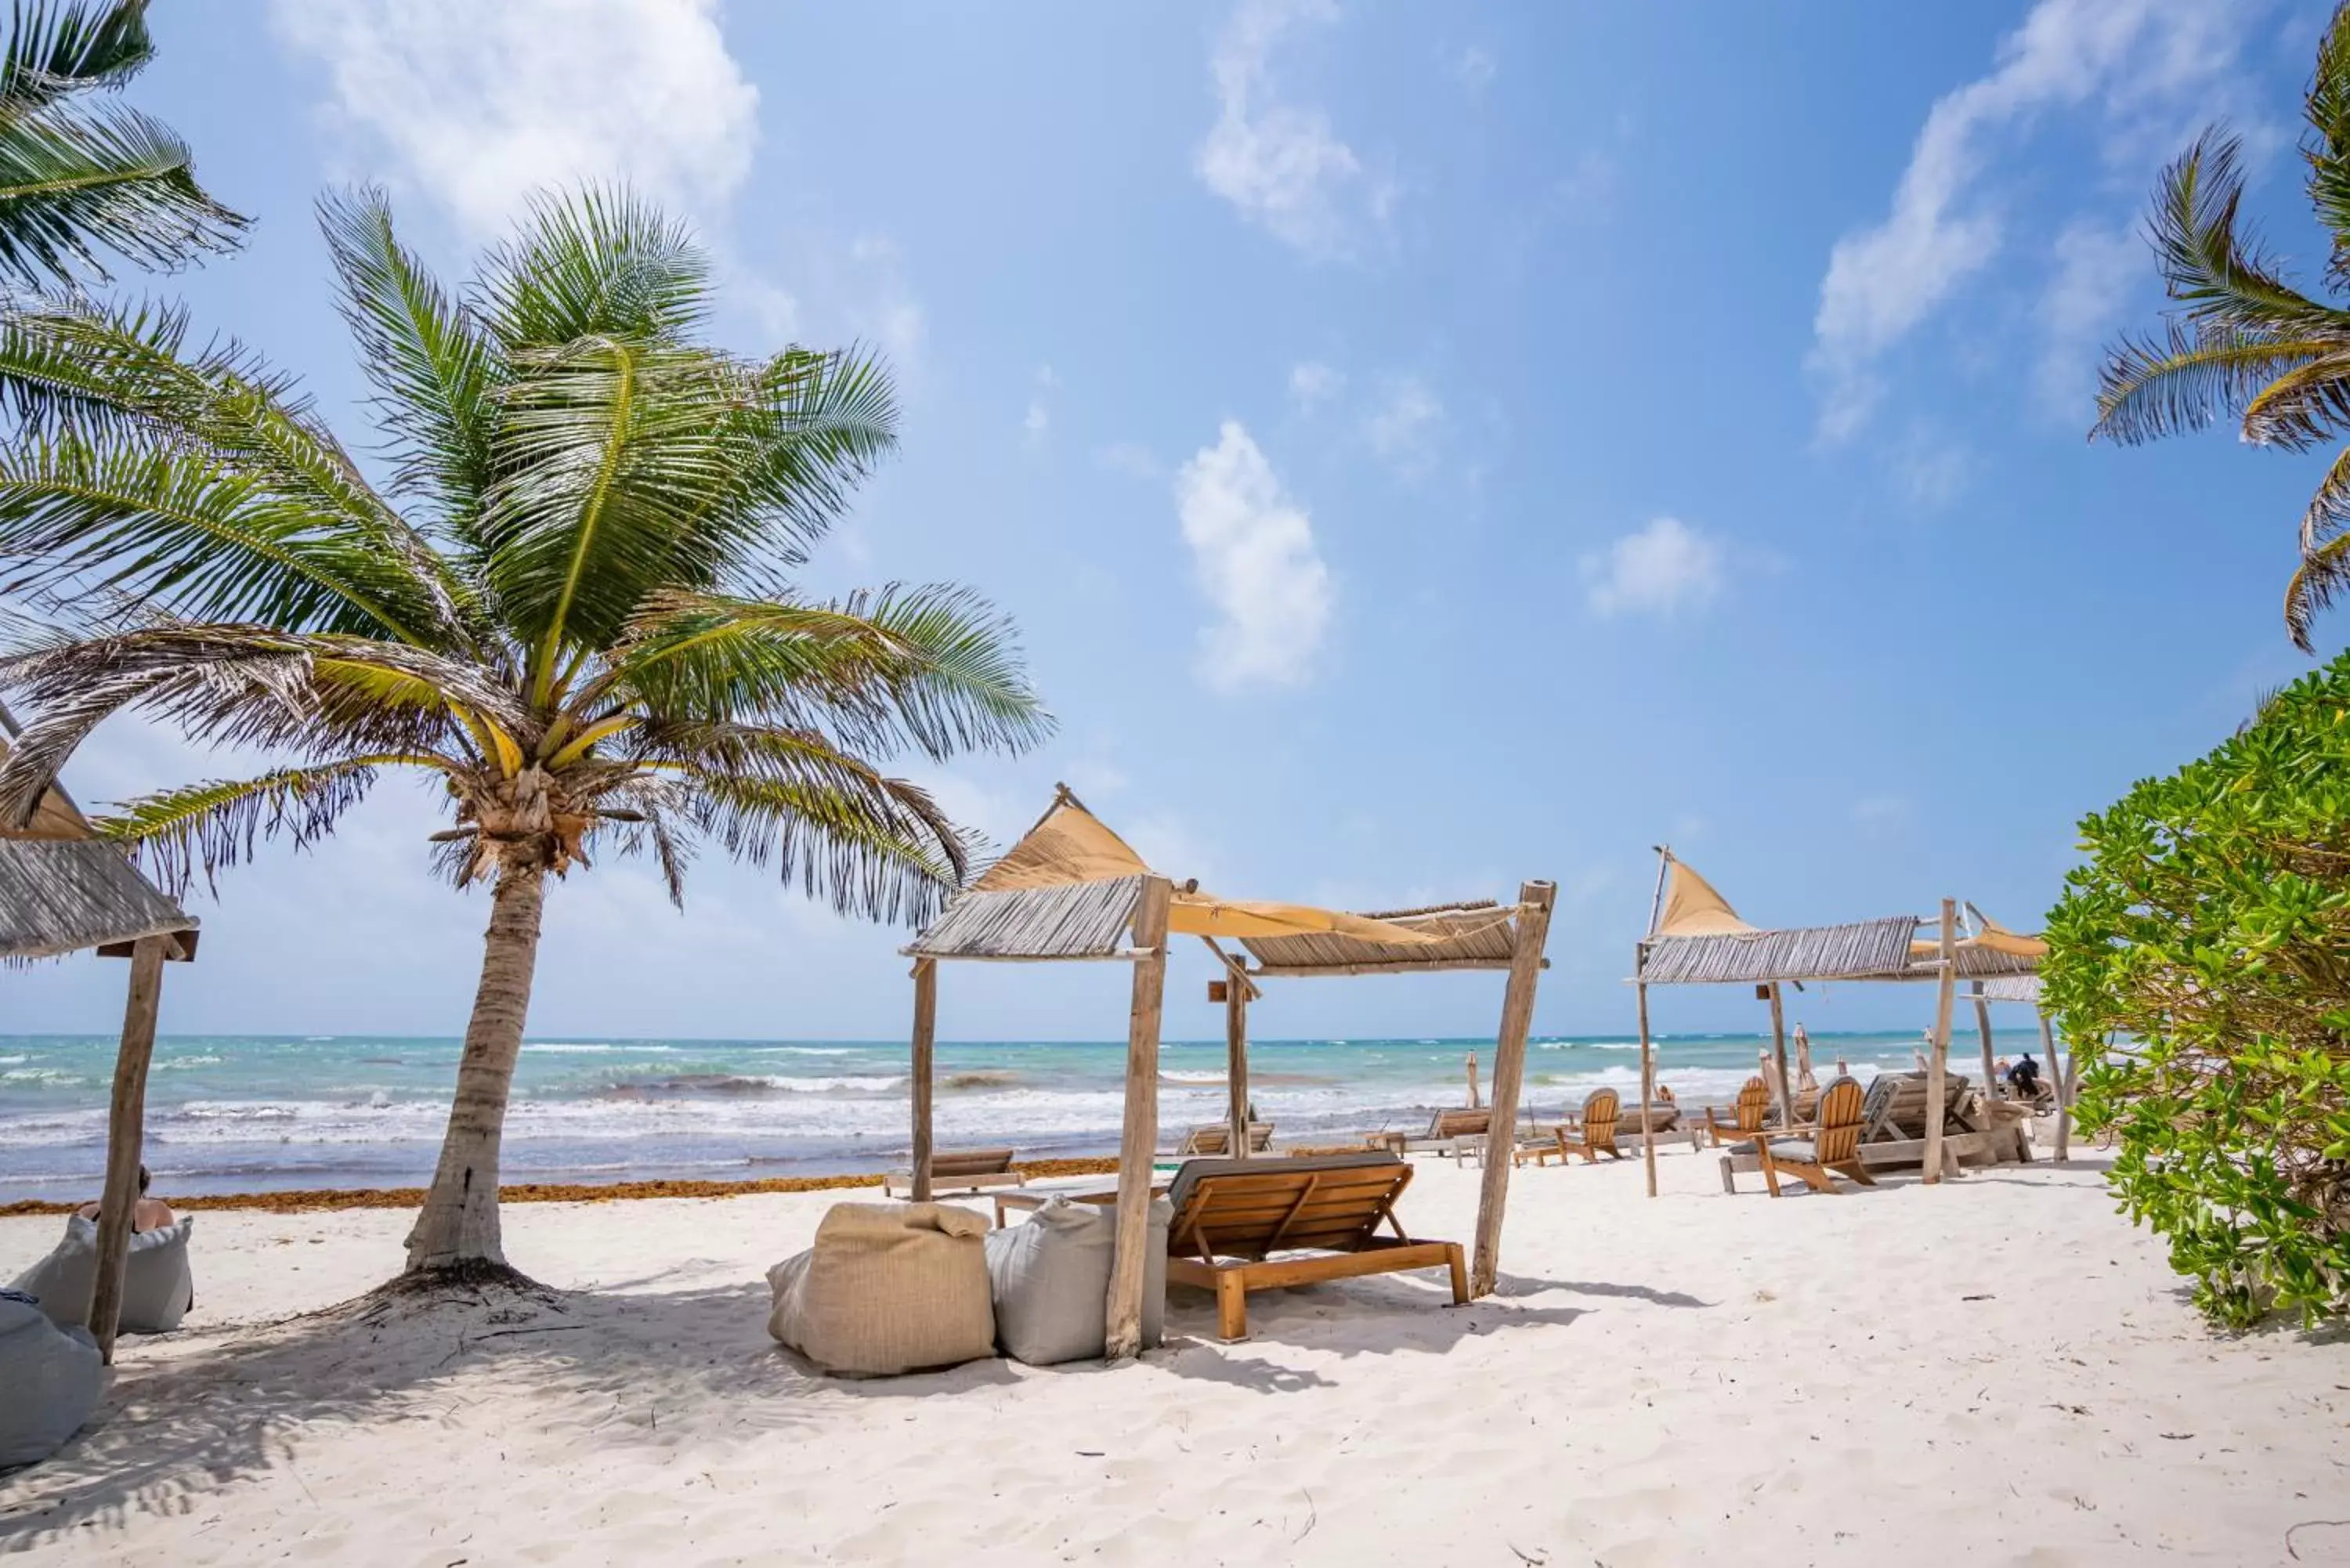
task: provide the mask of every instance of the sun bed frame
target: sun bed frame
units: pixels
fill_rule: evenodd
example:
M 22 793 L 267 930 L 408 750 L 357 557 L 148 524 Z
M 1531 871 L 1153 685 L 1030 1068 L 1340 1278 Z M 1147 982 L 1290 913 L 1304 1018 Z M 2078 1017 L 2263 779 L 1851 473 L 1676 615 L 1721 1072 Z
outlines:
M 1012 1168 L 1016 1150 L 1006 1148 L 941 1150 L 932 1154 L 933 1194 L 945 1189 L 975 1192 L 993 1188 L 1025 1186 L 1026 1174 Z M 885 1196 L 893 1198 L 912 1193 L 913 1171 L 910 1167 L 891 1169 L 884 1175 Z
M 1412 1179 L 1411 1166 L 1398 1157 L 1365 1152 L 1277 1162 L 1208 1160 L 1191 1162 L 1179 1171 L 1169 1193 L 1176 1207 L 1170 1232 L 1168 1280 L 1211 1291 L 1217 1298 L 1220 1336 L 1228 1341 L 1247 1337 L 1246 1293 L 1385 1272 L 1447 1267 L 1455 1305 L 1469 1301 L 1465 1253 L 1458 1242 L 1410 1239 L 1394 1212 L 1395 1202 Z

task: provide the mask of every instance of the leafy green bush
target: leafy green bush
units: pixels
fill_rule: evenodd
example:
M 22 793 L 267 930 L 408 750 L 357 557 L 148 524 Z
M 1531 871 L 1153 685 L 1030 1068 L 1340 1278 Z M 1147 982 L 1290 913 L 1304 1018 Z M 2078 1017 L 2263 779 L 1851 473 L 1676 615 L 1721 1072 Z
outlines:
M 2195 1302 L 2216 1323 L 2243 1328 L 2273 1311 L 2298 1311 L 2305 1324 L 2350 1314 L 2350 654 L 2273 697 L 2243 732 L 2171 777 L 2142 782 L 2111 809 L 2082 824 L 2089 863 L 2073 872 L 2047 928 L 2046 999 L 2087 1068 L 2076 1113 L 2084 1133 L 2113 1135 L 2119 1150 L 2109 1178 L 2126 1213 L 2168 1238 L 2173 1267 L 2196 1281 Z

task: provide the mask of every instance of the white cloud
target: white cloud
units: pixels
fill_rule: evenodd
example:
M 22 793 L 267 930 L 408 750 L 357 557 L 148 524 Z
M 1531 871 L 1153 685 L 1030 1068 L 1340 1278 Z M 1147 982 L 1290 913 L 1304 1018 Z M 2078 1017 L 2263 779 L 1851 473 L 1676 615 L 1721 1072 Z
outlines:
M 444 203 L 471 239 L 503 234 L 532 191 L 584 179 L 624 179 L 674 205 L 722 204 L 747 177 L 757 136 L 757 92 L 726 50 L 715 0 L 273 0 L 275 30 L 294 51 L 324 66 L 332 83 L 331 106 L 336 118 L 380 146 L 397 178 Z
M 1300 409 L 1308 412 L 1343 392 L 1347 383 L 1345 373 L 1326 364 L 1316 361 L 1305 361 L 1293 367 L 1289 379 L 1289 395 Z
M 1343 254 L 1352 220 L 1346 194 L 1363 182 L 1363 167 L 1352 149 L 1335 134 L 1323 109 L 1283 101 L 1270 67 L 1272 53 L 1295 23 L 1329 23 L 1339 15 L 1333 0 L 1241 0 L 1212 47 L 1210 67 L 1219 104 L 1218 119 L 1195 151 L 1194 171 L 1208 188 L 1282 241 L 1310 254 Z M 1393 191 L 1378 187 L 1367 197 L 1373 218 L 1384 218 Z
M 1471 46 L 1447 57 L 1445 64 L 1448 74 L 1472 97 L 1480 97 L 1497 74 L 1498 65 L 1492 55 L 1480 47 Z
M 1442 404 L 1427 386 L 1416 377 L 1398 376 L 1386 379 L 1382 403 L 1365 419 L 1363 433 L 1376 453 L 1398 472 L 1410 476 L 1425 472 L 1433 463 L 1435 440 L 1444 414 Z
M 2042 352 L 2035 374 L 2035 392 L 2051 415 L 2086 429 L 2095 418 L 2095 371 L 2102 342 L 2116 323 L 2133 286 L 2152 275 L 2152 265 L 2143 242 L 2129 229 L 2081 219 L 2063 229 L 2054 244 L 2055 268 L 2038 305 Z
M 1617 539 L 1604 554 L 1586 555 L 1581 563 L 1589 607 L 1601 617 L 1644 611 L 1669 617 L 1681 611 L 1700 609 L 1718 597 L 1723 585 L 1722 549 L 1717 542 L 1674 518 L 1662 515 L 1639 531 Z
M 1810 364 L 1824 390 L 1818 434 L 1831 443 L 1849 438 L 1866 425 L 1883 389 L 1875 363 L 2000 254 L 2004 237 L 1995 199 L 1977 190 L 1991 161 L 1989 138 L 2026 124 L 2044 110 L 2099 101 L 2111 120 L 2142 132 L 2168 123 L 2161 105 L 2197 100 L 2230 67 L 2246 6 L 2239 0 L 2040 0 L 2020 26 L 2001 43 L 1995 70 L 1947 94 L 1932 105 L 1883 222 L 1838 239 L 1823 281 Z M 2133 140 L 2116 154 L 2154 153 Z
M 1201 630 L 1198 670 L 1204 682 L 1219 691 L 1303 685 L 1309 680 L 1331 617 L 1334 592 L 1328 570 L 1317 551 L 1308 514 L 1285 493 L 1270 463 L 1240 422 L 1225 421 L 1216 445 L 1201 449 L 1176 475 L 1174 495 L 1184 537 L 1193 554 L 1196 576 L 1222 619 Z

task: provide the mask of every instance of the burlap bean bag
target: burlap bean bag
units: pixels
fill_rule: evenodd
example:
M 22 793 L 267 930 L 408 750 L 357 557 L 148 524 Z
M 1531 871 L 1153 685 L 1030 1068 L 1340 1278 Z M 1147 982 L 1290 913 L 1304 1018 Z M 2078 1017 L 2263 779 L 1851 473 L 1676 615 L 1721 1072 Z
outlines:
M 99 1402 L 105 1376 L 97 1345 L 85 1330 L 60 1328 L 50 1323 L 36 1304 L 21 1296 L 0 1294 L 0 1469 L 44 1460 L 64 1445 L 88 1419 Z
M 119 1332 L 135 1334 L 167 1332 L 177 1328 L 193 1301 L 189 1250 L 193 1216 L 183 1216 L 169 1226 L 133 1234 L 129 1242 Z M 38 1298 L 42 1311 L 61 1327 L 86 1326 L 97 1257 L 97 1223 L 78 1214 L 68 1218 L 65 1235 L 49 1254 L 12 1282 L 10 1288 Z
M 984 1238 L 1000 1347 L 1005 1355 L 1033 1366 L 1100 1357 L 1105 1350 L 1107 1299 L 1115 1254 L 1115 1209 L 1054 1196 L 1022 1222 L 991 1232 Z M 1163 1199 L 1152 1202 L 1141 1324 L 1143 1347 L 1155 1347 L 1160 1343 L 1170 1207 Z
M 889 1376 L 993 1356 L 995 1331 L 983 1238 L 989 1227 L 984 1216 L 958 1207 L 935 1204 L 838 1204 L 821 1220 L 813 1248 L 776 1265 L 767 1272 L 774 1303 L 767 1328 L 774 1338 L 828 1372 L 849 1376 Z

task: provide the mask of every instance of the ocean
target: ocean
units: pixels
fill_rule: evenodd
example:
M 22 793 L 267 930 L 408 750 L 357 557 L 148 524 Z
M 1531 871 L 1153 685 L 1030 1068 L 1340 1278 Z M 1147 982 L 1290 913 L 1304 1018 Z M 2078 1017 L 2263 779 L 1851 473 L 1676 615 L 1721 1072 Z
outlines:
M 906 1047 L 902 1043 L 578 1039 L 532 1040 L 523 1051 L 503 1147 L 505 1179 L 579 1182 L 652 1179 L 733 1179 L 881 1170 L 909 1153 Z M 456 1039 L 339 1036 L 171 1036 L 158 1042 L 149 1085 L 145 1158 L 161 1192 L 183 1195 L 290 1189 L 414 1186 L 430 1179 L 461 1050 Z M 1125 1045 L 1120 1043 L 941 1043 L 937 1049 L 936 1137 L 941 1147 L 1012 1145 L 1031 1157 L 1111 1154 L 1118 1144 Z M 1490 1074 L 1490 1038 L 1253 1041 L 1252 1098 L 1283 1141 L 1424 1123 L 1432 1107 L 1466 1104 L 1465 1057 L 1474 1050 Z M 87 1198 L 99 1185 L 115 1040 L 109 1036 L 0 1036 L 0 1201 Z M 1531 1043 L 1525 1094 L 1538 1114 L 1555 1115 L 1596 1086 L 1637 1087 L 1638 1042 L 1620 1035 L 1541 1037 Z M 1658 1043 L 1659 1079 L 1690 1104 L 1725 1101 L 1752 1072 L 1767 1035 L 1666 1036 Z M 1223 1045 L 1219 1042 L 1169 1042 L 1162 1047 L 1161 1137 L 1223 1116 Z M 1815 1069 L 1825 1077 L 1842 1056 L 1857 1076 L 1912 1065 L 1915 1033 L 1821 1034 L 1813 1039 Z M 1964 1031 L 1950 1054 L 1953 1070 L 1980 1075 L 1980 1044 Z M 1995 1044 L 2002 1056 L 2039 1049 L 2036 1033 L 2002 1031 Z

